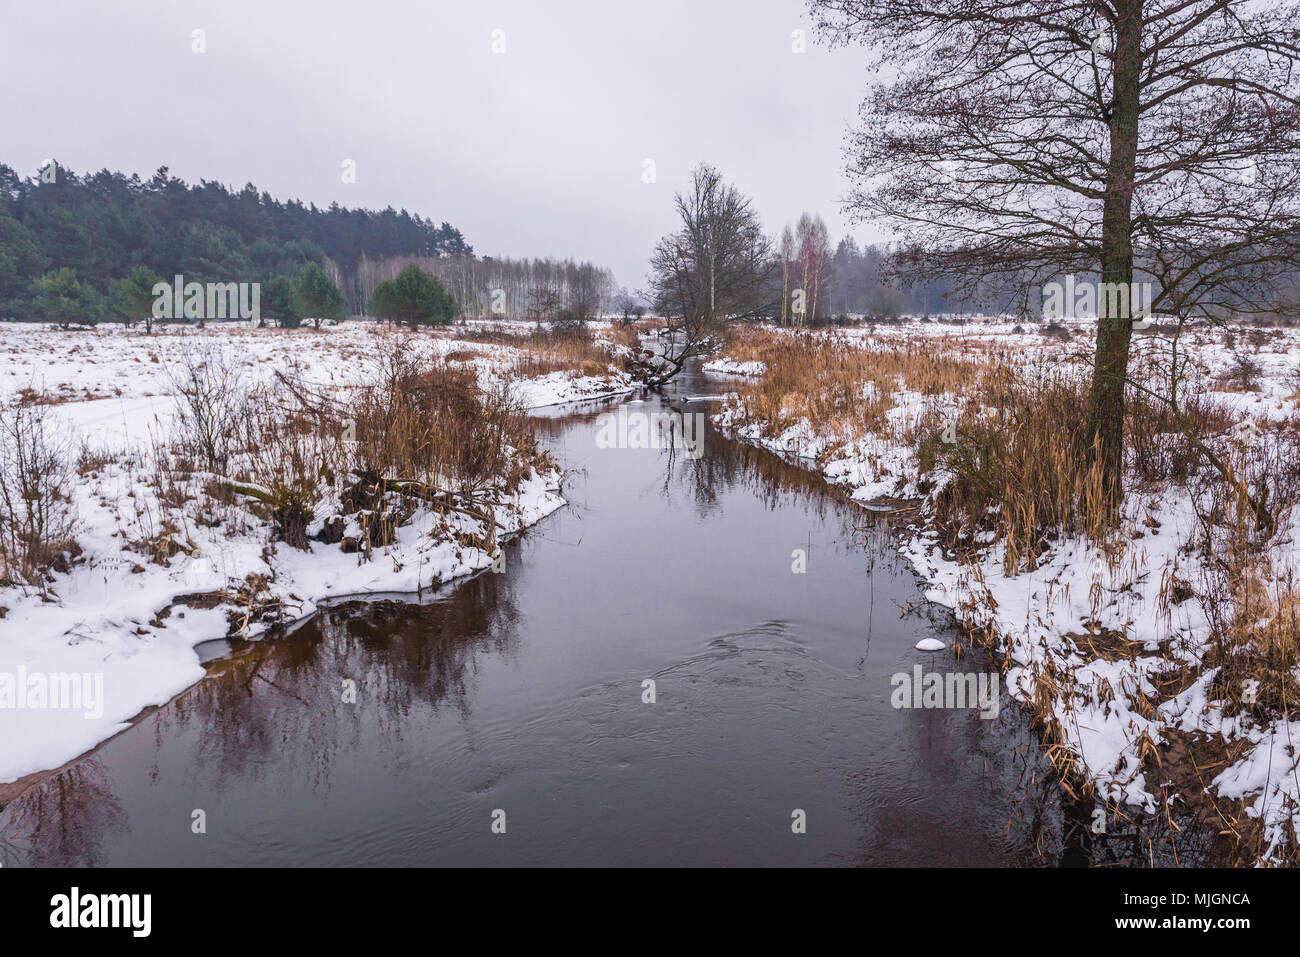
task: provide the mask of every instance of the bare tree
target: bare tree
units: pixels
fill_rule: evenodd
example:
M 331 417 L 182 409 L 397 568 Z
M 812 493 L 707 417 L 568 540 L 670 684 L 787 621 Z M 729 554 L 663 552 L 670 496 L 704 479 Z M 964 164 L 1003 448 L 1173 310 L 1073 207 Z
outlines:
M 602 314 L 613 299 L 616 288 L 612 272 L 589 262 L 549 259 L 521 259 L 463 256 L 408 256 L 372 260 L 362 255 L 355 277 L 355 290 L 367 300 L 380 281 L 394 278 L 405 267 L 412 264 L 438 278 L 456 299 L 463 316 L 474 318 L 490 316 L 538 320 L 538 302 L 546 303 L 541 318 L 552 320 L 565 311 L 590 318 Z
M 793 233 L 788 223 L 782 233 L 779 245 L 779 253 L 782 284 L 780 315 L 780 325 L 785 326 L 790 318 L 790 281 L 795 254 L 795 243 Z
M 727 321 L 769 315 L 773 306 L 766 295 L 774 264 L 770 246 L 750 201 L 731 185 L 724 183 L 718 170 L 703 163 L 692 171 L 690 190 L 675 195 L 675 205 L 683 223 L 679 230 L 660 239 L 651 256 L 649 284 L 655 311 L 668 321 L 660 339 L 668 344 L 663 352 L 640 364 L 637 370 L 648 383 L 661 384 L 680 372 L 687 359 L 704 354 Z
M 553 321 L 559 312 L 561 300 L 555 289 L 548 284 L 533 285 L 529 294 L 529 306 L 528 317 L 536 323 L 538 330 L 542 329 L 542 321 Z
M 814 322 L 818 316 L 818 309 L 824 287 L 828 279 L 831 259 L 828 230 L 820 216 L 814 216 L 806 212 L 801 215 L 794 231 L 797 237 L 796 272 L 799 285 L 799 308 L 794 318 L 796 325 Z
M 631 323 L 636 317 L 636 310 L 640 304 L 636 296 L 630 292 L 626 287 L 622 287 L 614 298 L 614 309 L 621 317 L 621 321 L 625 324 Z
M 820 27 L 836 43 L 871 43 L 879 76 L 862 107 L 863 123 L 850 145 L 851 209 L 886 220 L 908 236 L 909 244 L 896 261 L 905 273 L 948 276 L 969 291 L 983 283 L 1017 284 L 1026 296 L 1060 271 L 1099 272 L 1102 283 L 1130 289 L 1136 273 L 1164 264 L 1163 286 L 1152 297 L 1155 311 L 1169 298 L 1196 299 L 1209 275 L 1248 275 L 1250 287 L 1297 254 L 1300 140 L 1300 5 L 1289 0 L 1114 0 L 1006 2 L 999 0 L 809 0 Z M 1124 403 L 1133 321 L 1125 302 L 1100 308 L 1088 424 L 1109 490 L 1117 501 L 1122 489 Z M 1220 308 L 1230 307 L 1242 287 L 1216 285 Z

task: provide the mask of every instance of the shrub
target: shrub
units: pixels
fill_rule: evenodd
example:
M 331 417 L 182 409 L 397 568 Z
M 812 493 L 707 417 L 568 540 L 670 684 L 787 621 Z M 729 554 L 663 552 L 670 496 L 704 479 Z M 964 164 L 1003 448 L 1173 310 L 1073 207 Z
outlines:
M 74 324 L 93 325 L 99 320 L 98 311 L 101 305 L 97 295 L 91 287 L 83 285 L 78 279 L 73 269 L 64 267 L 45 274 L 36 280 L 33 285 L 37 301 L 47 319 L 64 327 Z
M 71 499 L 71 491 L 74 474 L 71 451 L 65 442 L 56 438 L 47 417 L 50 406 L 12 404 L 0 408 L 0 579 L 40 584 L 65 553 L 78 551 L 72 537 L 76 515 Z
M 242 421 L 249 411 L 249 391 L 241 364 L 235 353 L 224 348 L 213 347 L 201 352 L 185 350 L 176 365 L 167 367 L 166 373 L 174 391 L 177 407 L 177 436 L 183 449 L 198 459 L 209 471 L 222 474 L 228 466 Z

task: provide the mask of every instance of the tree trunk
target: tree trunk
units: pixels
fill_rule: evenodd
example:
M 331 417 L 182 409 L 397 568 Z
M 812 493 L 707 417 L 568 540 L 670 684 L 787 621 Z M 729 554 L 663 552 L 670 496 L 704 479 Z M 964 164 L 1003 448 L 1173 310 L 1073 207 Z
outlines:
M 1119 283 L 1122 290 L 1120 309 L 1108 309 L 1114 298 L 1097 292 L 1098 324 L 1093 380 L 1090 392 L 1087 425 L 1101 466 L 1103 486 L 1111 502 L 1117 504 L 1123 495 L 1125 390 L 1133 323 L 1128 306 L 1133 272 L 1132 207 L 1139 120 L 1139 84 L 1141 65 L 1141 0 L 1121 0 L 1116 6 L 1118 17 L 1114 40 L 1114 83 L 1110 122 L 1110 157 L 1102 220 L 1101 283 Z

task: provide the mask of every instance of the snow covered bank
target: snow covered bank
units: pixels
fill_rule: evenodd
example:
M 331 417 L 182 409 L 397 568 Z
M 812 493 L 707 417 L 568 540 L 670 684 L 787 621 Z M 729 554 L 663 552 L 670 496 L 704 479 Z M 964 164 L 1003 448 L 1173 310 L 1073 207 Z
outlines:
M 703 364 L 703 370 L 709 373 L 749 376 L 761 375 L 767 368 L 763 362 L 755 360 L 745 361 L 736 361 L 724 357 L 710 360 Z
M 76 547 L 44 583 L 9 581 L 0 590 L 0 784 L 61 765 L 124 728 L 144 707 L 163 704 L 204 676 L 194 645 L 231 634 L 251 637 L 314 613 L 321 602 L 340 596 L 420 591 L 494 565 L 497 544 L 563 506 L 558 468 L 507 447 L 502 452 L 518 479 L 492 483 L 465 497 L 403 486 L 375 493 L 342 475 L 322 490 L 297 548 L 283 540 L 283 514 L 250 496 L 267 493 L 266 481 L 225 482 L 248 493 L 215 490 L 224 480 L 178 448 L 178 372 L 193 355 L 231 357 L 249 393 L 253 417 L 271 413 L 280 375 L 309 392 L 346 401 L 359 394 L 377 366 L 399 354 L 415 363 L 441 358 L 446 366 L 471 368 L 483 389 L 501 389 L 524 406 L 537 407 L 631 390 L 629 377 L 611 367 L 607 376 L 561 371 L 522 381 L 509 376 L 521 353 L 509 347 L 427 334 L 403 337 L 398 347 L 371 323 L 351 323 L 326 330 L 168 329 L 154 335 L 125 332 L 119 327 L 67 332 L 29 325 L 0 325 L 0 399 L 42 413 L 44 430 L 76 459 L 68 504 Z M 77 701 L 54 689 L 87 688 Z
M 1221 543 L 1206 547 L 1206 514 L 1222 483 L 1202 464 L 1187 481 L 1133 481 L 1113 538 L 1101 544 L 1082 534 L 1048 534 L 1031 560 L 1013 552 L 993 520 L 974 533 L 941 527 L 935 502 L 955 476 L 926 457 L 925 442 L 936 442 L 952 422 L 952 445 L 971 440 L 955 431 L 960 409 L 969 423 L 988 394 L 971 376 L 968 388 L 911 388 L 904 374 L 881 389 L 879 376 L 847 394 L 813 371 L 804 394 L 782 378 L 778 405 L 756 385 L 729 396 L 714 422 L 742 440 L 783 453 L 843 488 L 860 504 L 902 498 L 920 501 L 919 517 L 903 535 L 899 547 L 926 584 L 927 598 L 950 609 L 972 635 L 985 636 L 1003 664 L 1008 692 L 1026 706 L 1053 752 L 1054 764 L 1094 786 L 1113 814 L 1126 806 L 1211 817 L 1216 832 L 1235 815 L 1225 804 L 1239 801 L 1233 832 L 1242 860 L 1268 865 L 1293 861 L 1300 814 L 1300 723 L 1260 689 L 1300 678 L 1296 662 L 1293 571 L 1300 570 L 1300 522 L 1287 501 L 1273 503 L 1283 524 L 1261 552 L 1250 554 L 1251 588 L 1261 594 L 1247 612 L 1236 606 Z M 1208 407 L 1239 423 L 1220 436 L 1224 449 L 1276 472 L 1294 472 L 1300 386 L 1300 335 L 1292 330 L 1194 330 L 1185 341 Z M 964 362 L 1064 368 L 1068 343 L 1011 329 L 935 330 L 916 325 L 828 334 L 847 347 L 899 364 L 944 354 Z M 1188 759 L 1190 741 L 1214 756 L 1202 778 Z M 1177 436 L 1153 444 L 1156 449 L 1175 449 Z

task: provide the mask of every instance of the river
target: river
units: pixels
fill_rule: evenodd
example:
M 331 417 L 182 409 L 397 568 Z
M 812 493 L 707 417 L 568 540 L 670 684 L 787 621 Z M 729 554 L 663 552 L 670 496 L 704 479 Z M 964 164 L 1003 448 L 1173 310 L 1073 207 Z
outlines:
M 887 520 L 843 501 L 809 473 L 708 430 L 698 459 L 681 450 L 597 447 L 601 412 L 709 411 L 726 385 L 694 372 L 681 377 L 662 396 L 571 406 L 538 418 L 548 441 L 568 470 L 565 507 L 509 544 L 503 573 L 486 572 L 428 597 L 337 604 L 286 633 L 260 642 L 205 645 L 209 677 L 93 752 L 32 788 L 0 812 L 0 864 L 21 865 L 1053 865 L 1079 858 L 1081 838 L 1021 713 L 1004 696 L 998 718 L 983 720 L 975 709 L 893 708 L 891 676 L 914 669 L 989 671 L 981 653 L 917 652 L 920 638 L 958 639 L 949 618 L 925 603 L 919 583 L 896 554 Z

